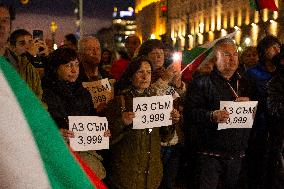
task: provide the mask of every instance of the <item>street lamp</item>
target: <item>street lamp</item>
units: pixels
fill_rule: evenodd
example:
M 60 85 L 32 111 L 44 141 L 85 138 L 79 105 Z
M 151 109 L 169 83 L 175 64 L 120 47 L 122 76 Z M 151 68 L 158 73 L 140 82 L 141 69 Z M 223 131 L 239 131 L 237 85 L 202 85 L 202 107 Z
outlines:
M 52 34 L 52 42 L 54 46 L 55 43 L 55 33 L 58 27 L 55 21 L 52 21 L 50 25 L 50 29 Z
M 29 0 L 20 0 L 21 4 L 25 5 L 29 3 Z

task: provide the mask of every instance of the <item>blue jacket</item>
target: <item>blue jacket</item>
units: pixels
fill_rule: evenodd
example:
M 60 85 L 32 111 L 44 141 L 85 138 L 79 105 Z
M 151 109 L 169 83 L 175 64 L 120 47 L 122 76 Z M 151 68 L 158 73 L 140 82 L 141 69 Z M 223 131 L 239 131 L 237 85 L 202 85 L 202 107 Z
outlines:
M 266 71 L 263 64 L 262 63 L 258 63 L 258 64 L 251 68 L 247 70 L 247 74 L 249 78 L 254 84 L 256 87 L 256 100 L 258 100 L 258 108 L 256 116 L 253 127 L 253 129 L 256 133 L 255 134 L 259 136 L 265 135 L 268 126 L 268 122 L 267 101 L 267 83 L 272 79 L 273 75 L 273 73 Z

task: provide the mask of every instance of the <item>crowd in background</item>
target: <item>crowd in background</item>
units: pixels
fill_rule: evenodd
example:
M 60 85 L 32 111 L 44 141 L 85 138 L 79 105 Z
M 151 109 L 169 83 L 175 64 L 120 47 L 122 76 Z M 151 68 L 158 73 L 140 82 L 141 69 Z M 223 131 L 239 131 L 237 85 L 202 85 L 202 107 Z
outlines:
M 125 49 L 121 49 L 116 52 L 101 47 L 97 38 L 91 36 L 81 37 L 78 41 L 74 34 L 65 35 L 64 44 L 55 50 L 42 39 L 34 38 L 30 32 L 24 29 L 17 29 L 11 33 L 11 26 L 14 15 L 10 8 L 4 4 L 0 4 L 0 52 L 16 70 L 42 103 L 56 123 L 67 145 L 70 137 L 74 137 L 74 133 L 68 129 L 68 116 L 98 116 L 107 117 L 110 129 L 103 134 L 110 139 L 110 150 L 78 152 L 78 154 L 87 164 L 106 184 L 109 188 L 120 189 L 170 189 L 174 188 L 213 189 L 231 189 L 244 188 L 253 189 L 284 188 L 284 162 L 283 158 L 284 140 L 284 128 L 282 124 L 284 119 L 284 49 L 277 37 L 268 35 L 259 41 L 257 47 L 248 47 L 242 52 L 237 52 L 237 47 L 232 39 L 228 38 L 221 39 L 214 45 L 212 54 L 194 71 L 190 81 L 183 81 L 180 69 L 176 67 L 172 57 L 175 51 L 171 46 L 156 39 L 149 39 L 142 43 L 138 37 L 133 35 L 126 38 Z M 135 116 L 133 109 L 133 98 L 140 97 L 162 96 L 163 95 L 172 95 L 174 102 L 174 107 L 171 113 L 172 125 L 159 128 L 136 130 L 132 129 Z M 229 112 L 220 109 L 220 101 L 234 101 L 239 102 L 258 101 L 258 105 L 252 128 L 217 130 L 218 124 L 226 122 L 229 116 Z M 83 87 L 82 82 L 98 81 L 105 78 L 115 79 L 114 92 L 114 99 L 107 103 L 103 103 L 94 108 L 91 95 L 88 90 Z

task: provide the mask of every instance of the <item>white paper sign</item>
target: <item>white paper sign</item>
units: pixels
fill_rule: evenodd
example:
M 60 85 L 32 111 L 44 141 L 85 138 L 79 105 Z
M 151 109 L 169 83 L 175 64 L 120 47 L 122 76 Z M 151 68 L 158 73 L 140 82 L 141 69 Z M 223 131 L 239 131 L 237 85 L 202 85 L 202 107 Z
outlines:
M 172 121 L 170 118 L 170 114 L 173 109 L 173 99 L 171 95 L 167 95 L 163 96 L 143 97 L 138 97 L 133 99 L 133 112 L 135 112 L 135 117 L 133 120 L 133 129 L 141 129 L 159 127 L 172 125 Z
M 75 138 L 70 138 L 70 147 L 75 151 L 87 151 L 92 150 L 109 149 L 109 137 L 104 137 L 104 132 L 108 130 L 108 122 L 106 118 L 107 117 L 87 116 L 68 116 L 69 122 L 69 130 L 73 131 L 75 135 Z
M 230 114 L 228 119 L 226 123 L 219 123 L 218 126 L 218 130 L 233 128 L 252 128 L 253 123 L 253 119 L 257 108 L 258 101 L 235 102 L 233 101 L 221 101 L 220 104 L 220 109 L 223 110 L 223 109 L 227 110 Z
M 93 102 L 95 108 L 101 103 L 108 103 L 112 98 L 113 100 L 113 89 L 110 84 L 109 80 L 107 78 L 98 81 L 88 82 L 82 82 L 83 87 L 87 89 L 91 93 Z

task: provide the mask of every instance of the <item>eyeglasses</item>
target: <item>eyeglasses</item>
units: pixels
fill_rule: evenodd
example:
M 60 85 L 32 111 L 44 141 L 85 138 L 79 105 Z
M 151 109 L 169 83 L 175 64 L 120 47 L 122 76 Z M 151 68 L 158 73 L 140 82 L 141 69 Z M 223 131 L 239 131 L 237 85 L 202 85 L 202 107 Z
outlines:
M 231 53 L 227 51 L 220 51 L 220 53 L 222 56 L 229 57 L 238 57 L 238 53 L 237 52 Z

